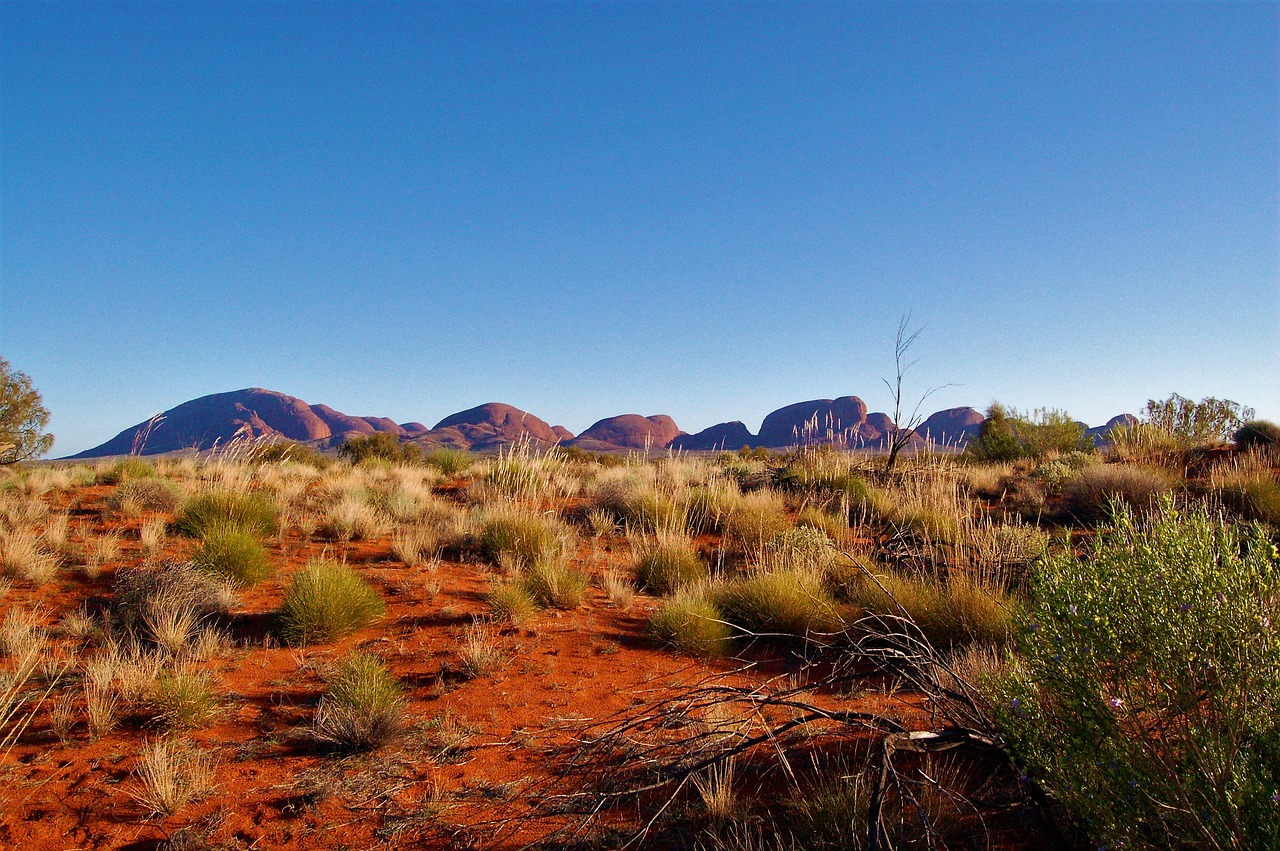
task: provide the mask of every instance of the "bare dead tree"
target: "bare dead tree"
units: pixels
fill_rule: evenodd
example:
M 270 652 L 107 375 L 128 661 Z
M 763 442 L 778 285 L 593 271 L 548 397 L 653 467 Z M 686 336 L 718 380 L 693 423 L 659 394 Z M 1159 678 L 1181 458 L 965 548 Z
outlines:
M 894 357 L 895 361 L 895 379 L 891 382 L 887 379 L 882 379 L 894 399 L 893 424 L 889 431 L 888 453 L 884 472 L 891 472 L 900 453 L 908 445 L 924 418 L 921 409 L 925 401 L 936 392 L 954 385 L 948 384 L 930 387 L 917 399 L 904 427 L 902 420 L 904 413 L 904 381 L 911 368 L 915 366 L 919 359 L 906 361 L 909 351 L 924 329 L 924 325 L 913 330 L 910 327 L 911 315 L 910 311 L 900 318 L 895 339 Z

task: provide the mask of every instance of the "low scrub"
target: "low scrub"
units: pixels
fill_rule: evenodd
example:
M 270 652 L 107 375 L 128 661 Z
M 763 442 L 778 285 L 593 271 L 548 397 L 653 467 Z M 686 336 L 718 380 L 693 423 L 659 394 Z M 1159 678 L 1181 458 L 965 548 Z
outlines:
M 1083 559 L 1066 552 L 1048 559 L 1034 576 L 1032 601 L 1021 628 L 1022 668 L 1005 682 L 996 707 L 1006 741 L 1031 779 L 1062 803 L 1089 837 L 1091 846 L 1189 848 L 1275 848 L 1280 842 L 1280 693 L 1275 672 L 1280 669 L 1280 562 L 1275 545 L 1260 526 L 1236 527 L 1202 508 L 1179 512 L 1166 497 L 1147 520 L 1124 507 Z
M 159 674 L 153 682 L 147 700 L 147 707 L 156 720 L 170 729 L 186 729 L 204 726 L 214 717 L 217 709 L 217 698 L 208 675 L 184 671 L 171 671 Z
M 209 761 L 192 742 L 165 738 L 145 746 L 134 772 L 137 788 L 130 793 L 151 815 L 166 816 L 174 814 L 190 803 L 201 798 L 211 790 L 212 784 Z
M 632 544 L 635 552 L 634 577 L 639 587 L 652 593 L 663 595 L 671 594 L 684 587 L 705 581 L 709 575 L 708 568 L 694 550 L 691 539 L 686 536 L 677 534 L 662 534 L 654 537 L 633 537 Z
M 717 587 L 713 593 L 714 601 L 728 622 L 741 632 L 749 636 L 791 638 L 808 638 L 832 632 L 841 626 L 834 600 L 828 592 L 819 573 L 812 571 L 778 570 L 752 574 Z
M 236 524 L 226 523 L 209 526 L 205 530 L 200 548 L 192 557 L 192 565 L 199 569 L 228 581 L 239 587 L 249 587 L 271 577 L 274 573 L 274 568 L 266 551 L 253 531 Z
M 550 518 L 539 516 L 511 506 L 497 505 L 480 511 L 474 520 L 473 544 L 482 557 L 493 564 L 509 562 L 526 568 L 540 561 L 556 558 L 563 548 L 566 532 L 562 524 Z
M 333 561 L 312 562 L 292 578 L 277 616 L 278 629 L 284 640 L 293 645 L 303 645 L 333 642 L 370 623 L 385 612 L 385 603 L 373 588 L 357 573 L 345 564 Z
M 1261 471 L 1256 472 L 1224 476 L 1215 483 L 1214 489 L 1223 503 L 1246 518 L 1280 527 L 1280 483 L 1275 476 Z
M 724 619 L 724 615 L 708 597 L 704 587 L 689 587 L 679 591 L 669 598 L 651 615 L 648 626 L 651 635 L 660 643 L 682 653 L 697 657 L 714 657 L 724 655 L 729 651 L 732 631 Z
M 506 621 L 518 626 L 532 618 L 539 611 L 539 602 L 523 582 L 518 581 L 500 585 L 492 589 L 486 596 L 486 601 L 489 607 L 491 617 L 497 621 Z
M 909 629 L 902 621 L 909 621 L 935 648 L 946 649 L 972 644 L 999 646 L 1007 644 L 1010 638 L 1015 604 L 1012 598 L 998 588 L 957 573 L 946 582 L 924 577 L 911 577 L 896 573 L 880 571 L 851 578 L 841 588 L 843 599 L 862 610 L 864 615 L 881 619 L 880 628 L 893 632 Z
M 183 495 L 181 489 L 174 483 L 164 478 L 131 478 L 120 484 L 108 499 L 108 507 L 134 516 L 147 512 L 175 512 L 182 502 Z
M 1113 503 L 1141 511 L 1150 507 L 1157 496 L 1168 492 L 1173 488 L 1169 474 L 1157 468 L 1117 464 L 1086 466 L 1064 489 L 1068 510 L 1079 522 L 1096 523 L 1105 520 Z
M 460 476 L 472 467 L 476 462 L 475 456 L 464 450 L 441 447 L 430 451 L 424 456 L 423 461 L 426 465 L 434 468 L 444 475 L 450 477 Z
M 156 469 L 152 464 L 137 457 L 126 457 L 99 471 L 95 477 L 99 484 L 116 485 L 131 479 L 141 479 L 155 477 Z
M 545 559 L 535 563 L 527 569 L 520 582 L 540 606 L 565 610 L 576 608 L 583 603 L 590 581 L 586 574 L 559 559 Z
M 400 736 L 406 728 L 403 686 L 377 657 L 358 652 L 347 656 L 334 673 L 327 678 L 327 689 L 320 701 L 312 727 L 312 737 L 343 751 L 360 751 L 376 749 Z
M 175 530 L 186 536 L 200 538 L 209 528 L 230 523 L 249 530 L 263 538 L 276 532 L 277 510 L 271 502 L 258 494 L 233 491 L 210 491 L 192 497 L 184 503 L 174 524 Z

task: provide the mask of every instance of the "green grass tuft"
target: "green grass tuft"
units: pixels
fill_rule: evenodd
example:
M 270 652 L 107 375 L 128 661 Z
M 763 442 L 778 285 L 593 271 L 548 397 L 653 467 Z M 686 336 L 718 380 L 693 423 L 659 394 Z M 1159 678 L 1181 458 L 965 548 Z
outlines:
M 332 642 L 370 623 L 385 612 L 386 608 L 382 599 L 364 579 L 347 565 L 333 561 L 312 562 L 292 578 L 277 616 L 279 633 L 289 644 L 298 645 Z

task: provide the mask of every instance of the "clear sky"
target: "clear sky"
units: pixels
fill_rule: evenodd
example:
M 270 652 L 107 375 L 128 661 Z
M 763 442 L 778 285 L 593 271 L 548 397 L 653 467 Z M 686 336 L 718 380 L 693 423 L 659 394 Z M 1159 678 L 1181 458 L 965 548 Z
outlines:
M 427 423 L 488 400 L 508 402 L 578 432 L 605 415 L 670 413 L 687 432 L 736 418 L 755 431 L 768 411 L 794 401 L 858 394 L 875 410 L 888 409 L 894 328 L 907 310 L 923 326 L 908 390 L 949 383 L 926 407 L 1057 406 L 1094 425 L 1170 393 L 1235 398 L 1280 421 L 1280 3 L 598 3 L 2 2 L 0 353 L 42 390 L 60 455 L 90 447 L 156 412 L 204 394 L 261 385 L 351 413 Z

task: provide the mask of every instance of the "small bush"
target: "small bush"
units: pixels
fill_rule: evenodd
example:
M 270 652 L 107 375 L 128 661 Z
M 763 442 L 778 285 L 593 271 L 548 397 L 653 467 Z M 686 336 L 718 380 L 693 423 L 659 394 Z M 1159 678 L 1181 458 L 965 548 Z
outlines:
M 506 657 L 493 631 L 482 624 L 474 623 L 467 628 L 459 649 L 459 660 L 464 674 L 470 678 L 477 678 L 491 675 L 502 665 Z
M 349 655 L 327 681 L 327 691 L 321 698 L 312 727 L 312 734 L 317 740 L 330 744 L 343 751 L 358 751 L 375 749 L 395 739 L 405 730 L 405 712 L 402 685 L 378 658 L 358 651 Z
M 139 638 L 150 641 L 172 651 L 181 649 L 196 633 L 203 622 L 213 615 L 227 612 L 235 602 L 235 596 L 225 583 L 187 564 L 169 562 L 161 564 L 119 569 L 115 574 L 114 593 L 114 612 L 119 625 Z
M 527 568 L 540 561 L 555 558 L 562 549 L 565 531 L 558 522 L 511 507 L 495 507 L 481 511 L 476 520 L 475 544 L 482 557 L 494 564 L 500 564 L 505 558 Z
M 192 557 L 193 566 L 208 573 L 225 579 L 240 587 L 252 586 L 272 576 L 275 571 L 267 553 L 258 539 L 252 532 L 240 526 L 228 523 L 207 527 L 204 533 L 201 547 Z
M 633 548 L 637 554 L 633 570 L 637 586 L 652 593 L 664 595 L 671 594 L 683 587 L 704 581 L 709 577 L 708 568 L 693 549 L 692 541 L 686 536 L 668 534 L 650 538 L 633 538 Z
M 7 534 L 0 534 L 0 573 L 13 578 L 27 581 L 38 586 L 48 582 L 56 573 L 60 562 L 58 556 L 42 548 L 40 536 L 29 532 L 12 532 Z
M 121 459 L 97 474 L 97 481 L 101 484 L 116 485 L 131 479 L 141 479 L 155 477 L 156 469 L 149 463 L 137 457 L 128 457 Z
M 834 601 L 824 586 L 820 574 L 814 572 L 781 570 L 748 576 L 716 588 L 713 599 L 728 622 L 746 634 L 764 637 L 807 638 L 814 634 L 833 632 L 840 624 Z
M 522 585 L 540 605 L 564 610 L 576 608 L 582 604 L 589 584 L 589 578 L 581 571 L 557 559 L 540 560 L 529 567 L 521 581 Z
M 422 460 L 425 464 L 438 470 L 447 477 L 456 477 L 467 471 L 475 462 L 475 456 L 464 450 L 441 447 L 429 451 Z
M 1241 450 L 1246 450 L 1256 447 L 1271 447 L 1280 446 L 1280 426 L 1273 422 L 1264 420 L 1248 420 L 1234 434 L 1233 438 L 1236 446 Z
M 276 509 L 269 501 L 257 494 L 228 491 L 211 491 L 193 497 L 184 503 L 174 525 L 176 531 L 189 537 L 202 537 L 209 528 L 230 523 L 249 530 L 263 538 L 276 532 Z
M 538 612 L 539 606 L 538 601 L 523 582 L 515 582 L 494 587 L 486 596 L 492 619 L 499 621 L 506 621 L 518 626 L 529 620 Z
M 172 729 L 186 729 L 203 726 L 212 719 L 217 709 L 217 699 L 208 676 L 184 671 L 161 673 L 152 683 L 146 704 L 157 721 Z
M 724 620 L 724 615 L 700 588 L 684 588 L 666 600 L 652 615 L 649 622 L 649 633 L 660 643 L 682 653 L 697 657 L 714 657 L 724 655 L 730 648 L 731 628 Z
M 1249 474 L 1241 474 L 1229 477 L 1214 488 L 1223 503 L 1246 518 L 1280 527 L 1280 482 L 1274 477 L 1262 472 Z
M 292 578 L 277 616 L 279 632 L 288 643 L 298 645 L 332 642 L 370 623 L 385 612 L 385 605 L 381 598 L 365 580 L 347 565 L 333 561 L 312 562 Z
M 1184 848 L 1275 848 L 1280 840 L 1277 795 L 1280 785 L 1280 631 L 1275 620 L 1280 597 L 1280 563 L 1275 545 L 1260 527 L 1238 528 L 1199 508 L 1179 513 L 1166 497 L 1146 521 L 1122 506 L 1112 528 L 1101 533 L 1084 559 L 1066 551 L 1047 560 L 1034 576 L 1031 605 L 1021 625 L 1022 668 L 1005 682 L 995 708 L 1007 743 L 1028 775 L 1062 803 L 1090 837 L 1090 846 Z
M 389 432 L 378 432 L 370 435 L 348 438 L 338 449 L 339 456 L 354 464 L 375 460 L 379 460 L 394 464 L 416 464 L 422 461 L 421 449 L 415 445 L 401 442 L 398 436 Z
M 1187 449 L 1214 443 L 1225 442 L 1239 428 L 1252 418 L 1255 410 L 1235 402 L 1208 397 L 1197 402 L 1173 392 L 1166 400 L 1149 400 L 1143 418 L 1146 423 L 1173 437 L 1183 449 Z
M 1105 464 L 1085 468 L 1065 487 L 1064 492 L 1069 512 L 1081 522 L 1094 523 L 1104 520 L 1112 503 L 1119 503 L 1138 510 L 1147 509 L 1158 495 L 1168 492 L 1171 488 L 1170 477 L 1163 472 L 1153 468 L 1116 464 Z
M 151 511 L 170 512 L 176 511 L 182 501 L 182 492 L 176 484 L 166 479 L 158 478 L 129 478 L 117 487 L 107 501 L 110 508 L 132 514 Z
M 883 628 L 889 632 L 901 632 L 904 628 L 899 619 L 908 619 L 935 648 L 949 649 L 971 644 L 1001 646 L 1008 643 L 1012 630 L 1013 599 L 997 588 L 956 573 L 947 583 L 928 578 L 910 577 L 891 572 L 877 572 L 874 579 L 864 574 L 843 586 L 844 599 L 863 610 L 865 615 L 884 617 Z
M 348 494 L 329 507 L 325 514 L 323 528 L 326 534 L 338 541 L 364 540 L 381 536 L 387 531 L 387 523 L 375 507 L 354 494 Z
M 288 441 L 281 441 L 264 445 L 255 449 L 251 454 L 249 460 L 264 464 L 278 464 L 284 462 L 306 465 L 318 469 L 325 469 L 333 463 L 331 458 L 322 454 L 311 445 Z

